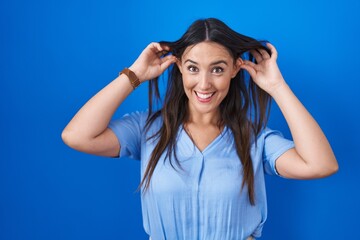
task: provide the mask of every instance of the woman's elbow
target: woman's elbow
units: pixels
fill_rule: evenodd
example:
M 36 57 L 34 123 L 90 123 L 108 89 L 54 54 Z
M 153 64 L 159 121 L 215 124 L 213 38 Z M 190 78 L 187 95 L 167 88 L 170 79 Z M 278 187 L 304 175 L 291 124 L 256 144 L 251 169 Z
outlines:
M 63 141 L 66 145 L 71 146 L 72 144 L 72 140 L 73 142 L 71 134 L 67 129 L 64 129 L 61 134 L 61 137 Z
M 338 172 L 339 170 L 339 166 L 335 158 L 332 163 L 328 164 L 327 165 L 320 168 L 319 169 L 317 172 L 317 178 L 322 178 L 330 176 Z
M 329 168 L 329 173 L 328 171 L 329 175 L 331 175 L 337 173 L 339 170 L 339 166 L 336 160 L 335 159 L 335 163 Z
M 83 144 L 82 143 L 81 138 L 80 140 L 78 135 L 72 131 L 65 128 L 62 132 L 61 135 L 61 137 L 64 143 L 68 146 L 76 150 L 80 150 L 81 149 Z

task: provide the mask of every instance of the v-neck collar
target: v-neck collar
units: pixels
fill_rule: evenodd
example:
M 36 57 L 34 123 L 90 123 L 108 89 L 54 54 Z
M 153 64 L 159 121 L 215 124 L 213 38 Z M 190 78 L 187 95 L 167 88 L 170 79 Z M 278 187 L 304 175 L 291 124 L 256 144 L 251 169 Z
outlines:
M 198 153 L 202 155 L 204 155 L 212 149 L 213 145 L 217 144 L 226 133 L 229 127 L 225 126 L 224 127 L 220 133 L 201 151 L 193 141 L 187 132 L 182 124 L 180 127 L 180 134 L 183 134 L 188 142 L 190 142 L 192 146 L 196 151 Z

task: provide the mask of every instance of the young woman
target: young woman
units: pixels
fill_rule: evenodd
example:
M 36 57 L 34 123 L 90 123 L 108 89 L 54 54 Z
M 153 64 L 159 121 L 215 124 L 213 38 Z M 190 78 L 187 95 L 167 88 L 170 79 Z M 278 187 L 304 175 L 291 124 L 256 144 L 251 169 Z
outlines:
M 133 64 L 85 104 L 65 128 L 62 134 L 63 141 L 74 149 L 92 154 L 114 157 L 126 156 L 141 160 L 141 191 L 144 228 L 152 240 L 171 239 L 250 239 L 260 237 L 267 213 L 264 173 L 279 175 L 286 178 L 307 179 L 326 177 L 338 171 L 338 165 L 331 148 L 322 130 L 294 94 L 284 80 L 276 62 L 277 52 L 273 45 L 257 41 L 234 31 L 216 18 L 195 21 L 177 42 L 150 43 Z M 148 111 L 131 113 L 118 120 L 111 121 L 114 112 L 138 84 L 151 79 L 149 86 L 150 106 Z M 281 134 L 266 127 L 267 114 L 271 97 L 278 104 L 289 126 L 294 141 L 284 139 Z M 152 103 L 159 95 L 157 79 L 169 67 L 169 76 L 164 100 L 160 110 L 153 110 Z

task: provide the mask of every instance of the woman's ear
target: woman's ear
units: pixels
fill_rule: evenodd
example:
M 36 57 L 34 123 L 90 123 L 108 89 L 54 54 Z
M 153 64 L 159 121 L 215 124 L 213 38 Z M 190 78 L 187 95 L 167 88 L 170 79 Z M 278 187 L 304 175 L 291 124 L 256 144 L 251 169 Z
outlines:
M 176 59 L 176 64 L 178 68 L 182 75 L 182 66 L 181 59 L 177 58 Z
M 238 58 L 235 63 L 234 66 L 234 70 L 232 76 L 233 79 L 237 74 L 241 68 L 241 65 L 245 64 L 244 63 L 242 59 L 240 58 Z

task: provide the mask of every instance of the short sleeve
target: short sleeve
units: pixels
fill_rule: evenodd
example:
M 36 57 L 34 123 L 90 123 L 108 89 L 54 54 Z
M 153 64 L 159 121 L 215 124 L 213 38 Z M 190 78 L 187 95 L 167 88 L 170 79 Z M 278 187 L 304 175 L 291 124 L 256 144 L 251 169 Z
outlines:
M 270 175 L 276 175 L 280 176 L 275 167 L 275 163 L 278 158 L 288 150 L 295 147 L 293 141 L 284 138 L 281 132 L 272 130 L 268 128 L 267 127 L 264 131 L 264 139 L 263 160 L 264 164 L 265 172 Z
M 114 133 L 118 139 L 120 146 L 120 150 L 119 157 L 127 157 L 139 160 L 141 153 L 141 140 L 142 134 L 146 119 L 145 113 L 137 112 L 125 115 L 121 118 L 116 120 L 112 120 L 108 126 Z

